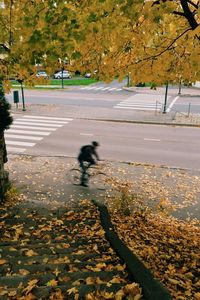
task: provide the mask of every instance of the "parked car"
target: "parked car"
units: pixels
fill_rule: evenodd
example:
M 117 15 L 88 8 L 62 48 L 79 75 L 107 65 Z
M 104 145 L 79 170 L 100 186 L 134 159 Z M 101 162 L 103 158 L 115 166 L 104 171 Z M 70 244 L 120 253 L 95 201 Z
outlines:
M 36 75 L 36 77 L 38 77 L 49 78 L 48 74 L 44 71 L 38 71 Z
M 65 71 L 60 71 L 54 74 L 54 78 L 57 79 L 65 78 L 70 79 L 71 77 L 71 75 L 68 71 L 64 70 Z
M 83 76 L 86 78 L 90 78 L 91 77 L 91 73 L 87 73 Z
M 91 78 L 93 74 L 94 77 L 97 73 L 97 70 L 96 70 L 92 73 L 87 72 L 89 73 L 85 73 L 84 77 L 87 78 Z

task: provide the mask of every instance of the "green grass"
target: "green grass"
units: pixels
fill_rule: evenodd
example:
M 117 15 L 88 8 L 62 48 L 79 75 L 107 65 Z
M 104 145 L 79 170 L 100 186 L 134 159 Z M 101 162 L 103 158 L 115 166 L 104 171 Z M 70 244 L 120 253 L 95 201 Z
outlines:
M 65 79 L 63 80 L 64 86 L 69 86 L 76 85 L 74 86 L 81 85 L 89 85 L 93 83 L 98 82 L 94 79 L 90 78 L 86 79 L 85 78 L 81 79 L 74 78 L 70 79 Z M 36 85 L 40 85 L 43 86 L 48 85 L 52 85 L 60 87 L 62 86 L 62 80 L 60 79 L 51 79 L 46 82 L 40 83 L 36 83 Z M 14 85 L 19 85 L 19 83 L 15 80 L 11 80 L 11 84 Z
M 95 79 L 75 79 L 71 78 L 73 79 L 64 79 L 63 82 L 64 80 L 64 85 L 87 85 L 97 82 Z M 51 84 L 52 85 L 62 85 L 62 80 L 60 79 L 52 79 L 50 80 Z

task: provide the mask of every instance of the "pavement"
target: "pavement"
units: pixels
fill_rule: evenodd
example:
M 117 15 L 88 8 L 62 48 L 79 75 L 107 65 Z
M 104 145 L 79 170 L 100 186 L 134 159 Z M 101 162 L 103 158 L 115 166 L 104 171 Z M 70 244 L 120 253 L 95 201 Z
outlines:
M 178 169 L 155 165 L 149 165 L 138 163 L 128 164 L 124 162 L 106 162 L 104 171 L 115 181 L 119 181 L 126 180 L 132 184 L 131 190 L 138 200 L 137 206 L 142 198 L 143 204 L 156 210 L 159 202 L 165 211 L 168 212 L 174 216 L 185 220 L 200 219 L 200 170 Z M 10 172 L 10 178 L 13 183 L 18 189 L 22 198 L 39 205 L 51 205 L 56 206 L 68 204 L 75 205 L 81 200 L 88 199 L 94 199 L 102 201 L 110 206 L 115 205 L 115 200 L 111 197 L 112 191 L 105 194 L 94 189 L 74 186 L 69 182 L 69 169 L 77 165 L 76 159 L 68 157 L 50 157 L 30 156 L 21 154 L 15 155 L 10 155 L 6 167 Z M 100 108 L 93 108 L 72 106 L 54 105 L 32 105 L 27 104 L 26 111 L 22 111 L 20 106 L 17 110 L 13 105 L 11 113 L 18 114 L 25 114 L 80 118 L 89 119 L 106 120 L 118 122 L 130 122 L 150 124 L 159 124 L 177 126 L 200 126 L 200 115 L 192 115 L 188 116 L 172 112 L 165 114 L 156 112 L 112 109 L 112 115 L 110 109 Z M 196 88 L 183 88 L 181 92 L 181 98 L 189 94 L 197 98 L 200 94 L 200 89 Z M 155 91 L 148 88 L 138 88 L 129 88 L 130 93 L 134 91 L 141 93 L 163 93 L 165 88 L 159 88 Z M 177 95 L 177 89 L 169 89 L 169 95 Z
M 10 154 L 8 162 L 5 166 L 9 172 L 11 181 L 18 191 L 22 200 L 30 201 L 30 205 L 34 204 L 51 207 L 69 206 L 73 209 L 82 200 L 86 199 L 99 201 L 107 205 L 111 208 L 119 206 L 121 195 L 126 194 L 130 199 L 130 194 L 134 200 L 129 203 L 132 210 L 138 209 L 141 207 L 151 209 L 156 212 L 161 210 L 165 213 L 179 218 L 183 220 L 192 220 L 196 219 L 200 221 L 200 170 L 175 169 L 157 165 L 147 165 L 140 163 L 128 163 L 112 161 L 107 161 L 100 163 L 101 170 L 106 173 L 110 182 L 110 188 L 105 191 L 100 191 L 91 186 L 87 188 L 80 186 L 75 186 L 71 184 L 69 170 L 74 167 L 78 167 L 77 162 L 75 158 L 65 157 L 32 156 L 20 154 Z M 129 188 L 118 188 L 125 183 L 129 183 Z

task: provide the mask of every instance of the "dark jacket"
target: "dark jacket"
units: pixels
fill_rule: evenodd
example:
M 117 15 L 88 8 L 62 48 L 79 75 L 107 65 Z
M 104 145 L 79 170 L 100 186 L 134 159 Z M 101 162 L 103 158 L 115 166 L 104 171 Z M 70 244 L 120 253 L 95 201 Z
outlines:
M 94 146 L 92 145 L 86 145 L 81 147 L 80 152 L 78 156 L 78 160 L 81 161 L 89 161 L 93 159 L 93 156 L 95 156 L 98 161 L 99 159 L 99 157 L 96 151 Z

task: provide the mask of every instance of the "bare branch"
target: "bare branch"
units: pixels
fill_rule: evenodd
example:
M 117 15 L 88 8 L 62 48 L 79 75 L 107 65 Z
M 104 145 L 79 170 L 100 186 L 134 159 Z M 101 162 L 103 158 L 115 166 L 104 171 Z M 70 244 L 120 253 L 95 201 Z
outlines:
M 193 30 L 197 28 L 199 25 L 196 20 L 194 16 L 193 12 L 191 12 L 189 6 L 188 7 L 188 2 L 185 0 L 180 0 L 182 8 L 183 8 L 185 18 L 189 21 L 188 22 Z
M 179 15 L 185 17 L 185 14 L 183 12 L 173 11 L 173 14 Z
M 188 3 L 192 5 L 195 9 L 198 9 L 198 2 L 197 4 L 191 1 L 192 0 L 187 0 Z

